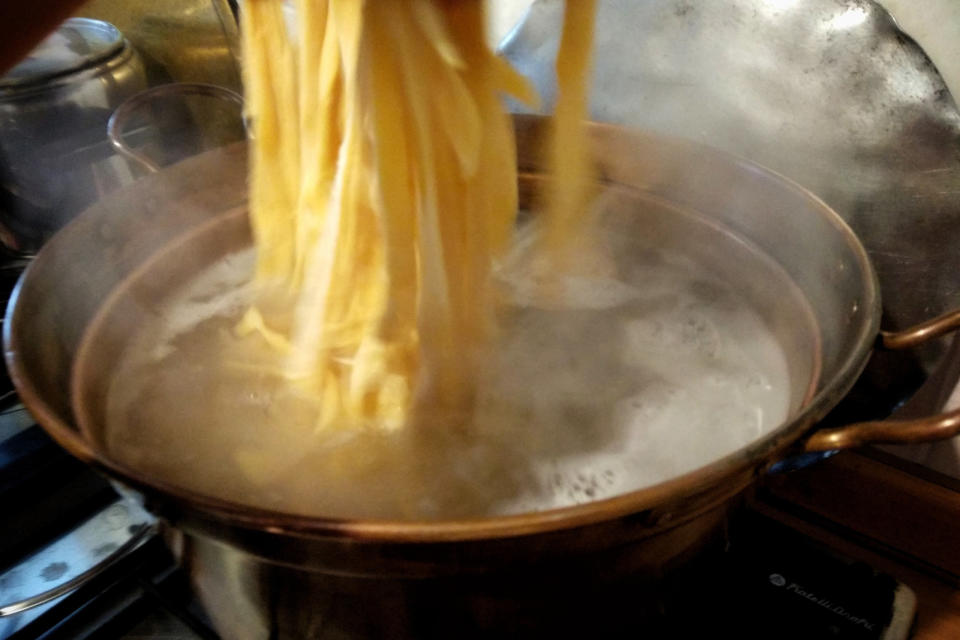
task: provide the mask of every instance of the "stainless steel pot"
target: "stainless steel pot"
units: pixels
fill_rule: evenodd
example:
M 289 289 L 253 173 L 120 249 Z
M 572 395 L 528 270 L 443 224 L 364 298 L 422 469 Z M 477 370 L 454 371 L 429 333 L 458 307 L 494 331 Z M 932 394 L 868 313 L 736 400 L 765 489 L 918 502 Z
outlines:
M 135 325 L 137 300 L 148 302 L 227 251 L 250 243 L 245 207 L 246 149 L 241 144 L 185 161 L 106 198 L 50 241 L 24 274 L 5 322 L 6 359 L 21 397 L 45 429 L 70 452 L 138 492 L 169 525 L 168 534 L 222 636 L 230 638 L 399 637 L 459 637 L 491 632 L 601 628 L 628 604 L 614 595 L 654 586 L 717 536 L 729 510 L 759 474 L 792 452 L 841 448 L 867 442 L 911 441 L 944 437 L 960 431 L 956 414 L 927 422 L 864 424 L 818 433 L 813 425 L 849 391 L 878 340 L 896 348 L 957 326 L 960 313 L 905 334 L 879 334 L 880 304 L 876 276 L 858 239 L 834 212 L 806 190 L 755 165 L 698 144 L 606 126 L 592 126 L 593 143 L 603 182 L 638 199 L 692 212 L 705 228 L 789 277 L 790 287 L 771 287 L 763 275 L 743 284 L 792 357 L 793 411 L 782 425 L 740 450 L 676 478 L 614 498 L 556 510 L 474 520 L 426 522 L 337 520 L 268 511 L 205 496 L 147 475 L 108 456 L 95 421 L 115 355 Z M 114 339 L 99 345 L 91 361 L 77 362 L 78 348 L 91 321 L 111 294 L 120 295 L 132 314 L 118 316 Z M 544 126 L 538 117 L 517 120 L 522 199 L 528 199 L 541 176 L 536 156 Z M 666 242 L 686 243 L 690 233 L 672 233 L 669 220 L 656 230 Z M 75 400 L 81 400 L 89 430 L 80 432 Z M 709 250 L 711 243 L 698 241 L 689 250 Z
M 147 80 L 142 61 L 120 32 L 109 23 L 85 18 L 70 18 L 23 61 L 0 80 L 0 239 L 11 249 L 30 253 L 74 216 L 111 190 L 132 181 L 133 176 L 123 160 L 116 157 L 106 138 L 106 123 L 113 110 L 125 99 L 146 88 Z

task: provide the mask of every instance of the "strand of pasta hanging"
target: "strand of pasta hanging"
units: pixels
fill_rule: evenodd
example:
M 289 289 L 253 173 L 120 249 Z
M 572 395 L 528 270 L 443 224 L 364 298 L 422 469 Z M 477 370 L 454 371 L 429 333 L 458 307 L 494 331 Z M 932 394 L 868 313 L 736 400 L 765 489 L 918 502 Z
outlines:
M 532 103 L 536 96 L 527 82 L 487 47 L 482 0 L 298 0 L 294 5 L 297 27 L 292 32 L 281 0 L 247 0 L 243 6 L 244 73 L 248 116 L 253 125 L 250 180 L 250 218 L 258 253 L 256 277 L 259 297 L 237 329 L 243 334 L 256 333 L 287 355 L 283 375 L 317 398 L 322 410 L 318 429 L 363 424 L 397 428 L 412 415 L 470 409 L 475 356 L 490 337 L 494 303 L 491 264 L 511 247 L 517 209 L 517 176 L 512 124 L 500 101 L 504 93 Z M 568 4 L 568 25 L 584 17 L 577 1 Z M 589 47 L 589 39 L 565 37 L 563 49 Z M 559 232 L 571 227 L 568 214 L 551 216 L 562 222 Z M 569 116 L 559 121 L 562 127 L 581 126 Z

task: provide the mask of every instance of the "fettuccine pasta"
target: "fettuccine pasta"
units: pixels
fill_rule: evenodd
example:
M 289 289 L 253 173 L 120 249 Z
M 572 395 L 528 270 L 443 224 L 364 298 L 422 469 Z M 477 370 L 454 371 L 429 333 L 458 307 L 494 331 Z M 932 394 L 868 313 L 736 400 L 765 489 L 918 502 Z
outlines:
M 319 429 L 371 424 L 393 429 L 405 425 L 412 413 L 464 411 L 470 407 L 475 359 L 491 336 L 494 305 L 491 265 L 511 248 L 517 209 L 517 173 L 512 125 L 501 99 L 506 93 L 532 105 L 537 99 L 529 83 L 486 46 L 484 6 L 480 0 L 296 0 L 294 29 L 281 0 L 245 0 L 242 20 L 247 111 L 253 128 L 250 180 L 250 218 L 258 253 L 256 275 L 259 297 L 237 329 L 243 334 L 259 333 L 274 349 L 285 352 L 284 376 L 318 398 L 322 408 Z M 553 163 L 560 187 L 549 197 L 547 245 L 559 248 L 573 232 L 589 178 L 581 122 L 584 118 L 595 0 L 570 0 L 558 67 L 560 91 Z

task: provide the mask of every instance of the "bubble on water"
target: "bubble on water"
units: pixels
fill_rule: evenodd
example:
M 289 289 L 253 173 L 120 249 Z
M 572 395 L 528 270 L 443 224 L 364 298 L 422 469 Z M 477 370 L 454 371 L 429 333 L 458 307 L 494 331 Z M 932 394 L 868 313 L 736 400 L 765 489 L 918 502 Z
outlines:
M 683 344 L 691 347 L 701 355 L 707 358 L 714 359 L 718 357 L 721 342 L 719 332 L 714 324 L 701 312 L 694 310 L 688 310 L 685 317 L 679 322 L 680 339 Z
M 584 464 L 580 459 L 565 463 L 555 462 L 556 467 L 565 466 L 569 468 L 564 472 L 554 472 L 555 480 L 553 484 L 552 501 L 556 507 L 571 503 L 580 504 L 616 494 L 615 488 L 617 475 L 610 469 L 598 471 L 593 468 L 585 468 L 578 465 Z M 557 476 L 560 480 L 556 481 Z

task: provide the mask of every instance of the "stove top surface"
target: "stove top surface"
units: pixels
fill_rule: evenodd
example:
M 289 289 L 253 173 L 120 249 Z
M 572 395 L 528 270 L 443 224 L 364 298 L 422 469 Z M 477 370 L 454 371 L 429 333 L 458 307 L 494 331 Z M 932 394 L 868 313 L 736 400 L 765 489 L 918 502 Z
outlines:
M 732 520 L 725 548 L 709 552 L 666 582 L 661 595 L 653 600 L 623 592 L 612 607 L 624 613 L 624 617 L 597 619 L 580 631 L 610 637 L 693 637 L 721 632 L 730 637 L 825 638 L 902 640 L 908 637 L 916 606 L 913 591 L 892 577 L 842 556 L 770 518 L 748 509 Z M 144 640 L 210 640 L 218 637 L 191 593 L 188 579 L 176 565 L 157 535 L 147 536 L 133 551 L 75 591 L 30 611 L 0 618 L 0 639 L 117 638 Z M 0 600 L 18 593 L 17 585 L 57 582 L 94 541 L 115 547 L 152 520 L 134 505 L 121 499 L 98 513 L 65 538 L 59 540 L 29 560 L 0 575 Z M 321 633 L 318 638 L 341 637 Z

